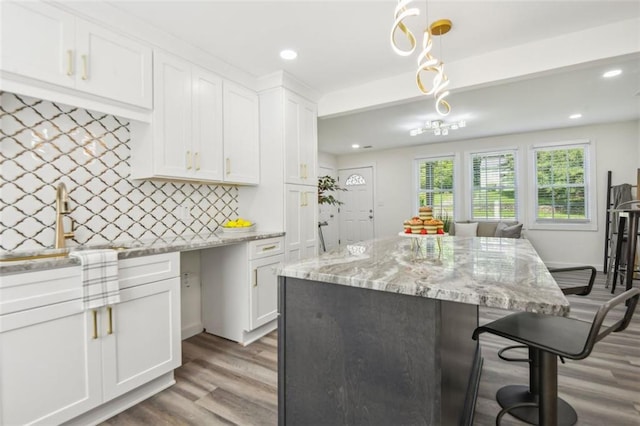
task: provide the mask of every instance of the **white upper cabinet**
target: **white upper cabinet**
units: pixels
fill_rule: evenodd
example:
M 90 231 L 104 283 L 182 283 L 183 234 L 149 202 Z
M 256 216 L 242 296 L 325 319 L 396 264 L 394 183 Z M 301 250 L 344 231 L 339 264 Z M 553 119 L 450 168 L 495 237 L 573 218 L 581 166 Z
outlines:
M 223 181 L 223 155 L 222 90 L 222 79 L 208 71 L 195 66 L 192 70 L 192 85 L 193 95 L 192 102 L 193 120 L 192 124 L 193 132 L 192 136 L 194 155 L 193 161 L 195 172 L 201 180 L 214 181 Z
M 285 174 L 285 182 L 294 184 L 317 185 L 317 109 L 316 105 L 296 94 L 287 90 L 284 97 L 284 106 Z
M 191 143 L 192 139 L 191 112 L 191 69 L 189 63 L 156 51 L 155 60 L 155 76 L 154 80 L 155 104 L 153 115 L 153 134 L 149 141 L 154 144 L 148 148 L 153 152 L 153 174 L 162 177 L 182 177 L 187 178 L 193 174 L 193 164 Z M 133 158 L 144 163 L 148 162 L 148 150 L 143 150 L 140 154 L 140 158 Z
M 21 76 L 99 96 L 124 103 L 149 109 L 152 107 L 152 49 L 129 38 L 122 36 L 90 23 L 42 2 L 2 2 L 1 70 Z
M 108 31 L 103 28 L 78 19 L 76 27 L 76 59 L 77 63 L 76 82 L 77 89 L 96 95 L 147 108 L 152 108 L 152 53 L 151 49 L 126 37 Z
M 217 75 L 180 58 L 157 50 L 154 55 L 154 107 L 151 134 L 144 131 L 133 136 L 132 151 L 132 179 L 155 178 L 243 184 L 257 184 L 259 180 L 258 105 L 257 94 L 245 88 L 223 80 Z M 150 153 L 153 160 L 149 161 Z
M 71 87 L 75 85 L 74 73 L 75 69 L 75 17 L 58 9 L 43 3 L 23 2 L 24 3 L 4 2 L 0 5 L 2 12 L 0 63 L 2 70 L 63 86 Z
M 259 171 L 260 167 L 259 160 L 259 101 L 256 93 L 241 86 L 225 81 L 224 86 L 224 110 L 223 114 L 224 120 L 224 155 L 225 159 L 224 170 L 224 181 L 234 183 L 258 184 L 260 176 Z

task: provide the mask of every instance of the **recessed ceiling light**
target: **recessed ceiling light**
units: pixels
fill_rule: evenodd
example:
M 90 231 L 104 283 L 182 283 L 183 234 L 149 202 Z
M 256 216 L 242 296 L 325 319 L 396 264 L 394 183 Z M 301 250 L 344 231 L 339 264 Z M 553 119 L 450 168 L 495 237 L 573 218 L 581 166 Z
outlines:
M 352 144 L 352 146 L 350 146 L 354 149 L 356 149 L 360 148 L 360 145 L 358 144 Z
M 622 70 L 618 69 L 614 69 L 606 72 L 603 75 L 604 78 L 609 78 L 617 76 L 621 74 L 622 72 Z
M 568 117 L 571 119 L 578 119 L 582 117 L 582 114 L 578 113 L 574 114 L 573 114 Z
M 280 57 L 283 59 L 288 60 L 292 60 L 296 58 L 297 56 L 297 52 L 293 50 L 289 49 L 285 49 L 280 52 Z

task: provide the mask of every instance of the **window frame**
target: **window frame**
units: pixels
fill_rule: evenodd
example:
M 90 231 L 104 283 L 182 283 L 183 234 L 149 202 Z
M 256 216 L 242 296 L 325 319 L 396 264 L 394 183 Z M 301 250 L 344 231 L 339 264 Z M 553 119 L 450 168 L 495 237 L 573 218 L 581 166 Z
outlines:
M 525 210 L 522 187 L 523 176 L 521 175 L 520 152 L 518 148 L 512 146 L 498 148 L 470 151 L 466 153 L 466 158 L 468 163 L 467 172 L 467 183 L 466 212 L 468 220 L 480 222 L 505 221 L 515 221 L 522 222 L 523 212 Z M 473 183 L 473 160 L 474 156 L 491 155 L 499 155 L 507 153 L 514 154 L 514 188 L 516 199 L 516 213 L 514 218 L 473 218 L 473 212 L 474 185 Z
M 529 145 L 529 186 L 528 190 L 529 218 L 528 228 L 536 230 L 589 231 L 598 231 L 597 217 L 598 219 L 597 201 L 596 156 L 596 148 L 594 143 L 587 139 L 573 140 L 541 143 Z M 585 201 L 586 214 L 588 218 L 584 221 L 572 221 L 559 219 L 538 221 L 537 217 L 538 201 L 537 164 L 537 151 L 542 150 L 569 149 L 582 146 L 585 151 L 584 157 L 585 161 L 585 169 L 584 174 L 586 203 Z
M 457 182 L 460 175 L 459 170 L 460 159 L 459 161 L 459 154 L 455 153 L 447 153 L 430 156 L 422 156 L 414 158 L 413 165 L 413 202 L 412 202 L 414 214 L 411 216 L 417 216 L 419 209 L 419 197 L 421 190 L 419 180 L 420 163 L 426 161 L 453 160 L 453 183 L 452 187 L 453 195 L 453 214 L 451 218 L 452 221 L 456 221 L 459 210 L 460 202 L 461 185 Z

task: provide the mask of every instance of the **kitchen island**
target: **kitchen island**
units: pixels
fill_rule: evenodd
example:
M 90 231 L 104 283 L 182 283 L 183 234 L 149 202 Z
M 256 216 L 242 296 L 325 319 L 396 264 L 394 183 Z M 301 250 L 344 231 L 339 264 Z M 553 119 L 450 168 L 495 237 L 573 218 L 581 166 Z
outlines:
M 527 239 L 441 237 L 439 248 L 435 237 L 417 246 L 407 238 L 395 237 L 358 243 L 334 250 L 319 256 L 281 266 L 278 271 L 280 278 L 279 357 L 279 424 L 414 424 L 437 425 L 471 424 L 482 363 L 479 344 L 470 337 L 478 324 L 478 307 L 482 306 L 566 316 L 570 304 Z

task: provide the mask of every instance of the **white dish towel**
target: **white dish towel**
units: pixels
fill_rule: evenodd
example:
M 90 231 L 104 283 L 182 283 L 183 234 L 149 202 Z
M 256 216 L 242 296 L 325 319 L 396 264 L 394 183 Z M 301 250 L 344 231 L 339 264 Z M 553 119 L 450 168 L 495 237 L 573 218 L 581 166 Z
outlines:
M 83 288 L 83 294 L 84 306 L 86 310 L 114 304 L 120 302 L 120 293 L 118 277 L 118 259 L 116 250 L 104 249 L 106 250 L 88 250 L 72 251 L 69 256 L 79 258 L 81 262 L 81 277 Z

